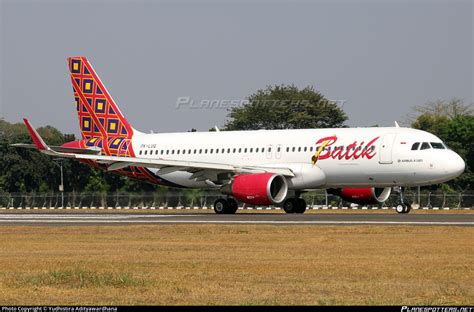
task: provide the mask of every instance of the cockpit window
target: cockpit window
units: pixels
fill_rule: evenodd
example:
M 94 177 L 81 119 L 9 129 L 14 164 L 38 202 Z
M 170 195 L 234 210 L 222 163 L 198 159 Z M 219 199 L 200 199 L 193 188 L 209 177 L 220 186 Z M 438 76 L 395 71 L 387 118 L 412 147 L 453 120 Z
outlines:
M 431 145 L 433 149 L 445 149 L 444 145 L 442 143 L 434 142 L 430 142 Z
M 413 144 L 411 150 L 418 150 L 420 143 L 421 142 L 417 142 Z
M 430 149 L 431 148 L 429 143 L 427 142 L 423 142 L 421 146 L 420 150 Z

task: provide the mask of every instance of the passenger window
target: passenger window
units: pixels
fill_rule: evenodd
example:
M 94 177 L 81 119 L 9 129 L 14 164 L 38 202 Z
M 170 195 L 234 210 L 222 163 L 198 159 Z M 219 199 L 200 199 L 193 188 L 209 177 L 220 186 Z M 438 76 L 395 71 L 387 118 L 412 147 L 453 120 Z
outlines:
M 185 154 L 186 152 L 186 150 L 184 150 L 183 149 L 182 154 Z
M 412 145 L 411 150 L 418 150 L 420 144 L 421 143 L 417 142 Z
M 142 155 L 142 150 L 140 150 L 139 153 L 139 155 Z
M 292 152 L 295 152 L 295 149 L 297 148 L 293 147 L 292 148 Z
M 313 150 L 313 146 L 310 147 L 310 152 L 314 151 Z
M 277 150 L 277 152 L 280 152 L 281 151 L 281 147 L 278 147 Z
M 223 148 L 222 147 L 221 153 L 225 153 L 225 149 Z
M 199 149 L 199 154 L 203 153 L 202 152 L 202 149 Z
M 169 153 L 169 150 L 166 150 L 166 155 L 170 154 Z
M 228 148 L 227 151 L 227 153 L 230 153 L 230 150 L 232 149 Z
M 180 154 L 180 150 L 177 150 L 177 154 Z
M 428 142 L 423 142 L 421 146 L 420 150 L 430 149 L 430 146 Z
M 147 152 L 149 151 L 145 150 L 144 153 L 144 155 L 147 155 Z
M 373 152 L 375 150 L 375 146 L 371 146 L 370 150 L 371 149 Z
M 430 142 L 431 145 L 433 149 L 444 149 L 444 147 L 442 143 L 432 142 Z
M 244 153 L 247 153 L 247 148 L 245 148 L 244 151 Z
M 233 148 L 233 153 L 236 153 L 236 148 Z
M 208 150 L 209 149 L 205 149 L 204 153 L 207 154 Z
M 307 147 L 305 145 L 304 150 L 305 153 L 307 151 Z
M 163 155 L 164 151 L 165 150 L 160 150 L 160 154 Z
M 175 150 L 172 150 L 171 154 L 174 154 Z
M 253 151 L 253 148 L 250 148 L 250 153 L 254 152 Z
M 210 154 L 214 153 L 213 152 L 213 149 L 210 149 Z
M 256 148 L 256 153 L 260 152 L 259 151 L 259 148 Z

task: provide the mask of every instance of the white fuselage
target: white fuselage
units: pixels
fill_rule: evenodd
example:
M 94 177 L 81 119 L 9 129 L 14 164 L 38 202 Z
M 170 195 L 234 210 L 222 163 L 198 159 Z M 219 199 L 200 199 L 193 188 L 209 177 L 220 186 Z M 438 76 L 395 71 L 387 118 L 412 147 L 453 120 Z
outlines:
M 291 189 L 306 189 L 352 187 L 378 187 L 427 185 L 444 182 L 459 176 L 464 170 L 465 165 L 463 159 L 453 151 L 445 147 L 439 138 L 427 132 L 408 128 L 390 127 L 373 127 L 371 128 L 353 128 L 281 130 L 232 131 L 147 134 L 137 133 L 133 136 L 132 145 L 136 156 L 154 159 L 185 160 L 229 164 L 240 166 L 262 166 L 291 168 L 296 176 L 288 181 Z M 199 188 L 208 188 L 214 185 L 208 181 L 192 179 L 192 173 L 176 169 L 169 172 L 151 168 L 149 170 L 166 180 L 184 187 Z M 412 145 L 416 142 L 420 143 L 417 150 L 412 150 Z M 319 156 L 314 164 L 312 158 L 319 150 Z M 420 149 L 423 142 L 429 143 L 424 149 Z

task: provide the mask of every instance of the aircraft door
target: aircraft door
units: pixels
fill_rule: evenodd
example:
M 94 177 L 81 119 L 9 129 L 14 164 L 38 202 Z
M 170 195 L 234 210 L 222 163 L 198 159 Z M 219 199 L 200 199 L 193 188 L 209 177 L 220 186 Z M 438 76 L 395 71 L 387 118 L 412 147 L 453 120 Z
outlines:
M 280 144 L 278 144 L 276 148 L 276 158 L 279 159 L 281 158 L 282 150 L 281 152 L 282 148 L 282 145 Z
M 394 143 L 396 137 L 396 133 L 388 133 L 386 134 L 385 134 L 382 140 L 379 151 L 379 163 L 382 164 L 389 164 L 393 163 L 392 156 L 392 151 Z
M 266 155 L 267 159 L 271 159 L 272 157 L 272 145 L 267 145 L 266 150 Z

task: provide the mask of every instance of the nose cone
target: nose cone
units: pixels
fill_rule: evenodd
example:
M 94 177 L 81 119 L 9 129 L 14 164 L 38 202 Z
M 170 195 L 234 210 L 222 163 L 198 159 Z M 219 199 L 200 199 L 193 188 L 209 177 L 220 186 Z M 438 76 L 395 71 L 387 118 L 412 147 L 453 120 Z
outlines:
M 462 157 L 460 157 L 457 153 L 453 152 L 453 155 L 449 162 L 449 170 L 451 175 L 452 173 L 453 178 L 460 176 L 464 171 L 465 169 L 465 163 Z

